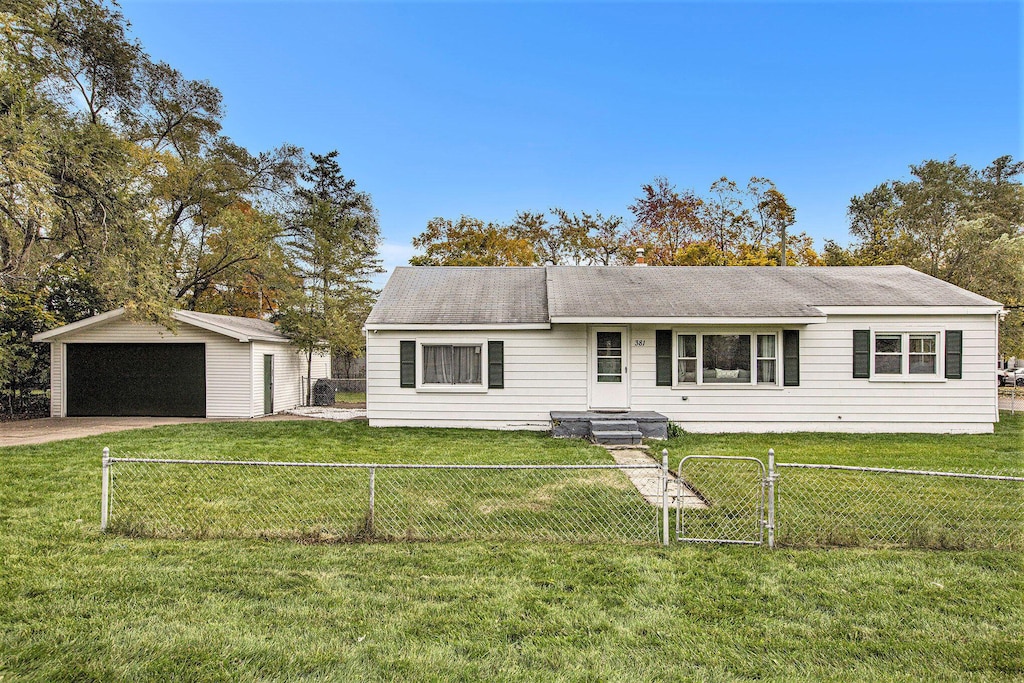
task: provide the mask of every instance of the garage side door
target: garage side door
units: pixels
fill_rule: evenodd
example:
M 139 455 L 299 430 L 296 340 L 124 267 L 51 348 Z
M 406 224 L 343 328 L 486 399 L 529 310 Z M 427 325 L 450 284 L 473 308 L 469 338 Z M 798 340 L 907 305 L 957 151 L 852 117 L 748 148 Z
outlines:
M 204 417 L 206 413 L 206 383 L 205 344 L 68 344 L 66 372 L 67 416 L 149 416 Z

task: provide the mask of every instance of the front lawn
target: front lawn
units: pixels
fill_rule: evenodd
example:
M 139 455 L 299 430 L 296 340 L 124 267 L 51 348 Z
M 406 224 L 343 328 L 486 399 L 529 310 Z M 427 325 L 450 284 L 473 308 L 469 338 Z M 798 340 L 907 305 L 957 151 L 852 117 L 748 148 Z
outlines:
M 1024 413 L 1011 414 L 1004 410 L 993 434 L 973 435 L 793 433 L 787 434 L 700 434 L 686 433 L 664 443 L 671 455 L 670 466 L 675 468 L 683 455 L 702 454 L 754 456 L 767 462 L 768 448 L 774 449 L 777 461 L 787 463 L 817 463 L 962 472 L 995 472 L 1011 475 L 1024 475 Z
M 588 545 L 507 542 L 307 544 L 278 540 L 165 540 L 99 533 L 99 450 L 209 458 L 397 462 L 607 463 L 607 454 L 580 442 L 558 441 L 536 434 L 446 430 L 371 430 L 363 424 L 302 421 L 187 425 L 134 431 L 38 446 L 0 449 L 0 679 L 7 680 L 558 680 L 890 679 L 1005 680 L 1024 676 L 1023 613 L 1024 571 L 1017 553 L 843 550 L 775 550 L 729 547 Z M 912 466 L 938 443 L 945 446 L 937 466 L 1020 468 L 1022 422 L 1003 421 L 996 435 L 976 437 L 823 437 L 816 435 L 745 437 L 687 437 L 668 443 L 674 454 L 773 446 L 781 454 L 796 451 L 802 460 L 846 451 L 852 463 L 859 446 L 872 445 L 864 463 Z
M 335 393 L 335 403 L 342 404 L 361 404 L 365 405 L 366 401 L 366 392 L 344 392 L 340 391 Z

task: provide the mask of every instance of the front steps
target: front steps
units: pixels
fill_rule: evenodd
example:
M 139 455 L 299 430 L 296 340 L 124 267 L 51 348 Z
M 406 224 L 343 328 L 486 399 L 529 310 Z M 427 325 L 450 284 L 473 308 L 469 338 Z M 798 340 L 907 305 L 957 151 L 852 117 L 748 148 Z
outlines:
M 564 438 L 587 438 L 601 445 L 639 445 L 643 439 L 666 439 L 668 435 L 668 418 L 653 411 L 630 411 L 608 412 L 584 411 L 552 411 L 550 414 L 552 422 L 552 436 Z
M 625 419 L 621 420 L 591 420 L 590 425 L 590 437 L 596 444 L 605 445 L 639 445 L 642 441 L 642 434 L 636 420 Z

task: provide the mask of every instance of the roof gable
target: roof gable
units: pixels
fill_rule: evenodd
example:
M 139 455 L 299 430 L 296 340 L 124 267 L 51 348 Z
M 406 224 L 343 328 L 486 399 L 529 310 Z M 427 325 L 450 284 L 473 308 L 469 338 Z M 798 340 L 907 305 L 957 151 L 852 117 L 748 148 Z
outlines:
M 233 316 L 176 310 L 171 313 L 177 321 L 232 338 L 241 342 L 262 341 L 284 343 L 288 342 L 288 338 L 276 329 L 274 324 L 263 320 Z M 107 312 L 34 335 L 32 341 L 39 342 L 48 341 L 89 328 L 103 325 L 122 318 L 126 310 L 122 307 Z

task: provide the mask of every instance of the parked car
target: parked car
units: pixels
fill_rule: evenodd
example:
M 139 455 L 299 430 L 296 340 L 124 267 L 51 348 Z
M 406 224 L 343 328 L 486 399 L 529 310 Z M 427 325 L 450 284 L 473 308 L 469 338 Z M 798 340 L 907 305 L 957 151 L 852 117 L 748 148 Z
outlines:
M 997 372 L 998 382 L 999 386 L 1011 386 L 1014 384 L 1019 387 L 1024 387 L 1024 368 L 999 370 Z

